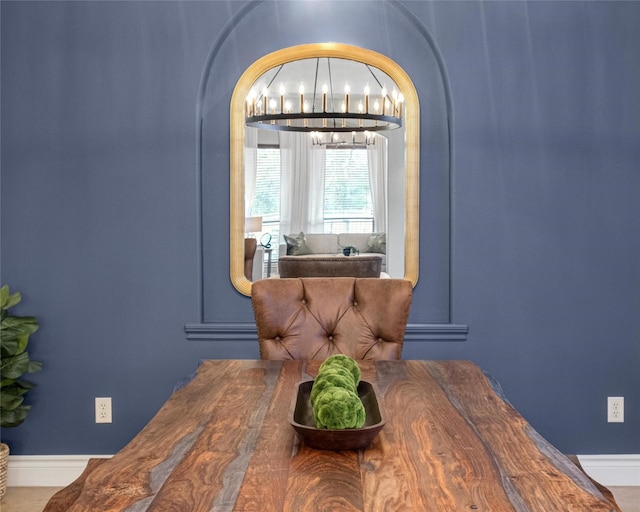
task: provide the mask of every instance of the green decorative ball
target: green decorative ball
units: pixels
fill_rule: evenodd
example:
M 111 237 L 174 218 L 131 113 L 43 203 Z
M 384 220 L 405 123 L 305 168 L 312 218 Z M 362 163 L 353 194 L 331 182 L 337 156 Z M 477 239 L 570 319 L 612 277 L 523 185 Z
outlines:
M 318 374 L 322 374 L 323 370 L 330 367 L 333 368 L 337 366 L 344 368 L 352 374 L 354 382 L 357 388 L 360 381 L 361 373 L 359 366 L 355 360 L 343 354 L 334 354 L 336 355 L 329 356 L 320 366 Z
M 318 428 L 338 429 L 355 428 L 359 428 L 363 426 L 365 421 L 365 412 L 363 404 L 357 394 L 344 388 L 334 387 L 330 387 L 318 394 L 313 409 L 314 419 Z
M 351 373 L 342 368 L 337 367 L 335 368 L 327 368 L 321 373 L 319 373 L 314 382 L 312 387 L 310 397 L 312 404 L 314 404 L 318 394 L 330 387 L 339 387 L 357 393 L 357 387 L 354 383 Z

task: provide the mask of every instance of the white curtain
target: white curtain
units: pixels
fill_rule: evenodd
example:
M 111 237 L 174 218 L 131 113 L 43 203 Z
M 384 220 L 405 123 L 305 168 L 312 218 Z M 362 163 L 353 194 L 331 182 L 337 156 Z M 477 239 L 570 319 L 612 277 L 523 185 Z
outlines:
M 245 182 L 245 213 L 245 219 L 251 216 L 251 212 L 255 196 L 257 168 L 257 159 L 258 133 L 256 128 L 250 127 L 246 127 L 244 140 L 245 145 L 244 150 Z
M 309 233 L 321 233 L 324 229 L 324 192 L 325 158 L 324 150 L 312 149 L 311 139 L 308 133 L 294 132 L 279 132 L 281 171 L 280 230 L 281 235 L 302 232 Z
M 386 201 L 387 193 L 387 177 L 388 171 L 387 148 L 387 138 L 377 135 L 376 138 L 376 144 L 367 147 L 367 151 L 370 185 L 372 197 L 375 232 L 387 232 L 387 205 Z

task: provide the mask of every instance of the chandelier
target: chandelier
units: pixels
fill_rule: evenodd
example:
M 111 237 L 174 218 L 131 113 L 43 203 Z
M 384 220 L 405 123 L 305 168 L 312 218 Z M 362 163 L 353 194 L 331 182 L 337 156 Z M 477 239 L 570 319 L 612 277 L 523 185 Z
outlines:
M 351 83 L 362 83 L 369 75 L 376 84 L 372 89 L 367 82 L 360 91 L 352 91 L 348 77 L 340 76 L 340 92 L 335 92 L 332 74 L 332 58 L 326 58 L 325 82 L 319 87 L 319 74 L 321 59 L 317 57 L 315 64 L 315 75 L 305 80 L 313 86 L 308 93 L 302 77 L 289 78 L 283 68 L 290 63 L 280 65 L 268 82 L 259 85 L 261 77 L 250 91 L 246 99 L 245 121 L 247 126 L 263 129 L 303 132 L 311 132 L 313 144 L 375 143 L 374 132 L 399 128 L 402 124 L 404 97 L 394 84 L 390 92 L 379 80 L 370 65 L 349 61 L 352 70 Z M 282 71 L 282 77 L 276 90 L 274 83 Z M 297 90 L 291 90 L 295 79 L 299 79 Z M 322 135 L 330 131 L 328 138 Z M 354 72 L 353 66 L 359 66 Z

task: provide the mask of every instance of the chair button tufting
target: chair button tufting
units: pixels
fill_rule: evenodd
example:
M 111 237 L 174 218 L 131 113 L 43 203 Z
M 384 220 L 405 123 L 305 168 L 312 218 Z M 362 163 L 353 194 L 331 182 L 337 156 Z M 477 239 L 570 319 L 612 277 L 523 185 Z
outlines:
M 380 342 L 382 342 L 384 340 L 380 337 L 378 337 L 377 341 Z
M 329 341 L 333 341 L 333 336 L 331 335 L 328 336 Z
M 306 300 L 304 299 L 302 299 L 301 302 L 302 305 L 305 305 L 306 304 Z
M 353 306 L 357 307 L 358 306 L 358 302 L 356 301 L 354 301 L 353 304 Z
M 275 340 L 278 341 L 282 340 L 281 339 L 281 337 L 280 336 L 276 336 Z

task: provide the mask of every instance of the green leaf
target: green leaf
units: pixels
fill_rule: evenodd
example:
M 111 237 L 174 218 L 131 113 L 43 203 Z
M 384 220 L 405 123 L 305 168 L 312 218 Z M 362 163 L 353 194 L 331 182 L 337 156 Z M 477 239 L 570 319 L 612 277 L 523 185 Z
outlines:
M 5 395 L 12 396 L 22 396 L 27 393 L 30 389 L 28 388 L 22 387 L 18 385 L 19 380 L 15 382 L 13 386 L 5 387 L 7 388 L 3 389 L 2 395 L 5 396 Z
M 36 385 L 28 381 L 20 380 L 13 380 L 13 383 L 15 386 L 25 390 L 24 392 L 34 388 Z
M 21 424 L 25 419 L 31 407 L 27 405 L 23 405 L 13 410 L 8 410 L 0 409 L 0 426 L 6 428 L 15 427 Z
M 15 355 L 18 353 L 19 342 L 17 338 L 8 339 L 2 336 L 1 345 L 1 349 L 0 353 L 3 358 Z
M 7 379 L 2 379 L 0 382 L 0 387 L 2 387 L 2 391 L 3 393 L 7 390 L 15 388 L 20 390 L 20 393 L 25 393 L 31 389 L 35 388 L 37 386 L 32 382 L 27 381 L 29 380 Z
M 21 295 L 18 291 L 13 294 L 10 294 L 8 285 L 4 285 L 0 290 L 0 307 L 5 310 L 15 305 L 21 301 Z
M 15 316 L 8 316 L 3 319 L 0 325 L 0 331 L 2 334 L 3 339 L 11 339 L 26 335 L 32 334 L 38 329 L 39 325 L 37 319 L 32 316 L 25 317 Z
M 29 366 L 27 373 L 35 373 L 42 370 L 43 365 L 41 362 L 35 361 L 30 361 Z
M 23 403 L 24 399 L 21 395 L 14 395 L 9 393 L 3 392 L 0 398 L 0 407 L 4 410 L 11 411 L 17 409 Z
M 25 334 L 17 337 L 18 342 L 17 353 L 20 353 L 25 352 L 28 344 L 29 338 L 29 334 Z
M 29 357 L 26 351 L 21 354 L 7 358 L 3 358 L 0 364 L 0 375 L 2 379 L 8 378 L 11 379 L 16 379 L 28 372 L 30 363 Z

